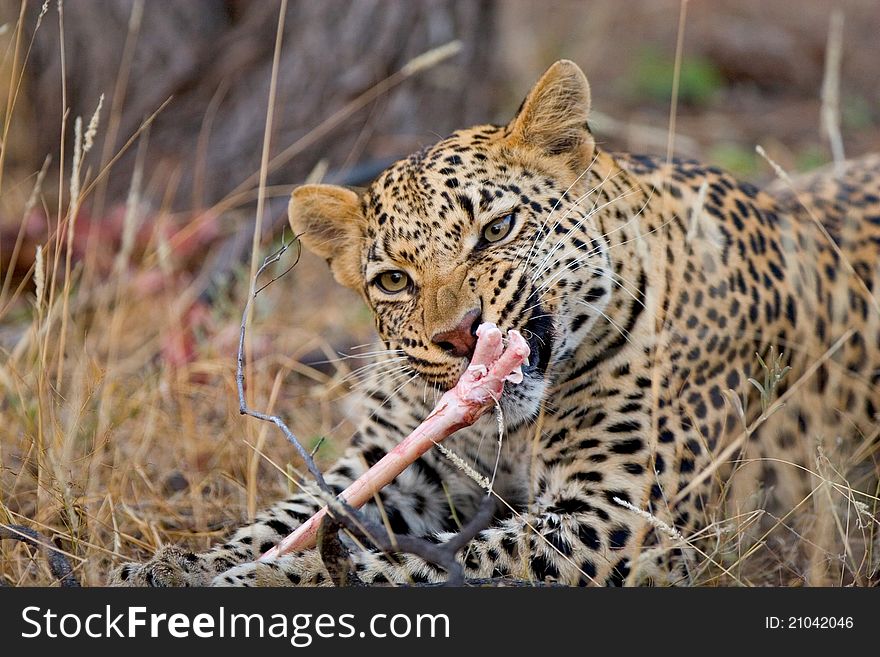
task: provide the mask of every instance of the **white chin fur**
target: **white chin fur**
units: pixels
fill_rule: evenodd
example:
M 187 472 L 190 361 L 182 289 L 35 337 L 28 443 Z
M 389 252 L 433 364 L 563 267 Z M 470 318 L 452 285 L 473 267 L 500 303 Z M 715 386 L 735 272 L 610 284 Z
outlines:
M 501 406 L 504 417 L 505 425 L 509 428 L 514 428 L 536 417 L 540 409 L 540 405 L 547 387 L 547 381 L 542 377 L 530 373 L 525 375 L 521 383 L 513 385 L 507 383 L 501 399 Z

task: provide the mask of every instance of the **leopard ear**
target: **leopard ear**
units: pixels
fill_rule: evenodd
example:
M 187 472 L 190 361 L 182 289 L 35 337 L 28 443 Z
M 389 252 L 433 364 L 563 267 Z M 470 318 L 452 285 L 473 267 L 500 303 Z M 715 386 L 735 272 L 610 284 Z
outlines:
M 352 191 L 342 187 L 331 185 L 304 185 L 293 191 L 288 209 L 289 221 L 293 231 L 308 249 L 327 260 L 337 281 L 347 287 L 358 290 L 362 287 L 363 280 L 361 275 L 360 250 L 364 243 L 366 222 L 358 195 Z
M 546 154 L 556 156 L 561 155 L 576 156 L 578 160 L 592 156 L 595 144 L 588 127 L 591 98 L 589 84 L 584 74 L 576 64 L 568 60 L 559 60 L 549 68 L 531 90 L 508 127 L 509 138 L 512 145 L 536 148 Z

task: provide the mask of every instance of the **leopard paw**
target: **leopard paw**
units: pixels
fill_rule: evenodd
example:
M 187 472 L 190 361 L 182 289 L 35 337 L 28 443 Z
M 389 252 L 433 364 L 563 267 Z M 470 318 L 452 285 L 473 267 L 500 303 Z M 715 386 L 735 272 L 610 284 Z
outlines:
M 174 546 L 161 548 L 147 563 L 125 563 L 111 571 L 108 582 L 109 586 L 136 587 L 174 587 L 207 586 L 215 574 L 208 563 L 202 557 Z

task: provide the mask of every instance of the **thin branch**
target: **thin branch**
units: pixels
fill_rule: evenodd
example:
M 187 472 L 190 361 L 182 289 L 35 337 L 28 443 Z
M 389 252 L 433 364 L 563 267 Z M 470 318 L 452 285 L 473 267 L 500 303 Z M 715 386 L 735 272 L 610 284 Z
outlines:
M 828 140 L 831 148 L 836 175 L 840 175 L 845 156 L 840 126 L 840 81 L 843 39 L 844 16 L 842 11 L 838 8 L 831 12 L 826 52 L 825 67 L 821 93 L 821 119 L 823 132 Z
M 667 168 L 671 163 L 674 153 L 675 143 L 679 89 L 682 63 L 688 0 L 681 0 L 676 42 L 669 119 L 669 125 L 666 152 L 666 160 Z
M 73 573 L 70 563 L 65 555 L 55 548 L 51 541 L 38 532 L 25 526 L 19 525 L 0 525 L 0 540 L 17 540 L 41 551 L 49 566 L 51 573 L 59 582 L 62 587 L 79 587 L 80 585 Z

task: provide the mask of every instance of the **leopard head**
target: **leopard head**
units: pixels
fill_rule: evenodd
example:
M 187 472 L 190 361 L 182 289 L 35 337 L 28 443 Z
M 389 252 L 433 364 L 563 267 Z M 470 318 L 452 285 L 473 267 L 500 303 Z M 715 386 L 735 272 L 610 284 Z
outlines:
M 363 194 L 331 185 L 307 185 L 294 190 L 289 209 L 291 225 L 308 249 L 325 258 L 338 282 L 359 292 L 373 311 L 378 332 L 388 347 L 402 351 L 411 369 L 440 390 L 451 388 L 466 368 L 475 343 L 475 330 L 481 322 L 495 322 L 502 330 L 519 329 L 533 350 L 522 385 L 509 386 L 502 404 L 509 422 L 519 422 L 535 416 L 556 365 L 582 342 L 607 304 L 611 286 L 609 253 L 599 219 L 609 203 L 601 181 L 609 175 L 589 130 L 590 92 L 586 77 L 574 63 L 560 60 L 547 71 L 528 94 L 514 118 L 506 126 L 483 125 L 456 132 L 444 140 L 390 166 Z

